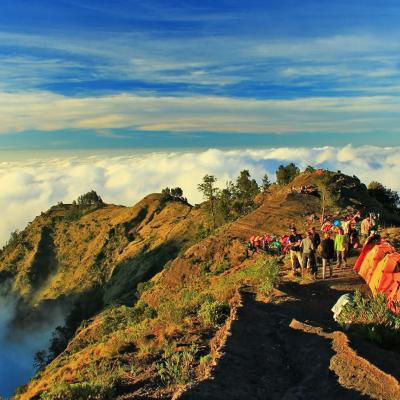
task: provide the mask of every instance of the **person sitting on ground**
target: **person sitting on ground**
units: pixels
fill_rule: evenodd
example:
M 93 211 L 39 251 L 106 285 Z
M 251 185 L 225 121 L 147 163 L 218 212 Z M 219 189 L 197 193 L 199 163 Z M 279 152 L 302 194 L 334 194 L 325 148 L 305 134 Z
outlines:
M 272 236 L 270 246 L 271 253 L 273 253 L 277 255 L 281 255 L 282 253 L 282 249 L 281 244 L 277 238 Z
M 267 252 L 268 250 L 269 245 L 270 241 L 270 235 L 266 233 L 262 238 L 262 247 L 263 251 Z
M 297 233 L 297 229 L 293 226 L 291 229 L 291 233 L 289 237 L 287 247 L 289 248 L 290 252 L 290 256 L 292 268 L 292 272 L 296 274 L 296 263 L 298 263 L 300 267 L 302 266 L 301 245 L 302 237 L 301 235 Z
M 302 247 L 302 275 L 304 276 L 305 270 L 310 270 L 315 279 L 317 270 L 316 267 L 315 253 L 315 249 L 313 241 L 313 235 L 312 231 L 309 231 L 306 238 L 302 239 L 301 245 Z
M 310 185 L 306 187 L 306 193 L 311 195 L 315 194 L 316 190 L 314 186 Z
M 347 252 L 348 240 L 348 236 L 344 234 L 343 228 L 339 228 L 338 232 L 336 235 L 334 243 L 334 247 L 336 252 L 337 258 L 337 264 L 338 268 L 346 268 L 347 266 Z
M 256 236 L 254 242 L 255 247 L 257 252 L 259 251 L 257 250 L 262 248 L 262 237 L 260 236 Z
M 333 267 L 333 260 L 335 251 L 334 242 L 331 237 L 331 233 L 330 232 L 326 232 L 325 234 L 325 238 L 322 240 L 321 245 L 322 268 L 322 279 L 325 279 L 326 273 L 326 268 L 329 267 L 330 277 L 332 277 Z

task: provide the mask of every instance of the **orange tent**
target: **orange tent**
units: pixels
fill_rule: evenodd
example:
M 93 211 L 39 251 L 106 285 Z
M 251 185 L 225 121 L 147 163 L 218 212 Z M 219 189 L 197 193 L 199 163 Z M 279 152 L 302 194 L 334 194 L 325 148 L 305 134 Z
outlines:
M 364 260 L 368 253 L 372 250 L 375 245 L 375 244 L 370 243 L 372 244 L 366 244 L 364 245 L 360 254 L 354 266 L 354 270 L 358 272 L 360 272 L 359 271 Z
M 400 281 L 400 253 L 392 253 L 387 255 L 384 260 L 385 261 L 384 265 L 384 269 L 382 271 L 382 275 L 379 281 L 379 285 L 377 287 L 378 291 L 387 293 L 391 292 L 391 289 L 393 281 Z
M 387 243 L 383 242 L 380 244 L 376 245 L 366 254 L 364 259 L 359 269 L 359 274 L 363 277 L 365 281 L 369 284 L 372 276 L 375 270 L 379 263 L 386 255 L 386 254 L 395 252 L 394 248 Z
M 400 253 L 396 252 L 394 248 L 387 243 L 384 242 L 374 246 L 368 245 L 364 246 L 362 253 L 356 263 L 355 268 L 368 284 L 373 294 L 382 293 L 386 296 L 388 307 L 397 313 L 400 313 Z

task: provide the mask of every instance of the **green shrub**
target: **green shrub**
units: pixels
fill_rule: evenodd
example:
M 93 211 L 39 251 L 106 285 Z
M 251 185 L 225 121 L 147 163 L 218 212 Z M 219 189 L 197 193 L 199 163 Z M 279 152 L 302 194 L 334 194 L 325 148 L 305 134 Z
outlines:
M 204 324 L 209 325 L 216 327 L 220 326 L 224 322 L 227 317 L 229 313 L 229 306 L 222 302 L 218 301 L 206 300 L 201 306 L 198 312 L 198 317 L 202 320 Z
M 196 235 L 198 240 L 202 240 L 206 238 L 210 235 L 211 235 L 212 231 L 209 227 L 205 227 L 204 225 L 200 225 L 198 228 L 197 233 Z
M 214 295 L 219 299 L 225 301 L 229 300 L 236 290 L 242 286 L 250 286 L 253 290 L 266 296 L 271 295 L 272 289 L 278 285 L 280 270 L 279 266 L 281 259 L 276 257 L 272 258 L 267 258 L 260 256 L 254 264 L 245 267 L 241 269 L 237 269 L 233 273 L 222 276 L 218 281 L 213 284 Z
M 124 329 L 129 326 L 137 324 L 145 319 L 152 319 L 156 317 L 157 313 L 154 309 L 144 302 L 139 300 L 134 307 L 130 307 L 124 306 L 114 307 L 110 308 L 104 317 L 103 322 L 99 331 L 101 336 L 105 337 L 114 332 L 118 330 Z
M 21 395 L 25 393 L 27 389 L 27 384 L 23 384 L 25 385 L 22 385 L 16 388 L 15 393 L 15 395 Z M 0 396 L 0 400 L 1 400 L 4 398 Z
M 216 266 L 216 267 L 214 271 L 215 274 L 217 275 L 222 273 L 226 271 L 232 266 L 230 264 L 226 259 Z
M 116 394 L 113 387 L 106 386 L 100 383 L 82 382 L 78 383 L 65 384 L 64 383 L 54 387 L 47 391 L 41 394 L 40 399 L 43 400 L 76 400 L 99 399 L 103 400 L 114 399 Z
M 140 300 L 139 300 L 133 309 L 132 314 L 132 319 L 131 323 L 137 323 L 145 319 L 154 319 L 157 315 L 157 311 L 151 307 L 146 303 Z
M 154 286 L 154 283 L 150 281 L 146 281 L 148 282 L 139 282 L 137 285 L 137 290 L 138 296 L 140 296 L 146 291 L 150 289 Z
M 247 283 L 256 288 L 258 292 L 266 296 L 271 295 L 273 288 L 277 286 L 279 281 L 279 274 L 280 270 L 279 265 L 279 260 L 276 258 L 270 258 L 266 259 L 261 256 L 256 261 L 254 264 L 238 273 L 238 277 L 243 283 Z
M 177 303 L 176 301 L 165 301 L 160 305 L 159 310 L 159 316 L 161 320 L 174 322 L 178 324 L 182 323 L 184 318 L 188 315 L 189 310 L 185 305 L 181 303 Z
M 198 346 L 193 344 L 189 350 L 184 350 L 176 352 L 169 356 L 168 358 L 161 362 L 156 364 L 157 373 L 164 385 L 177 384 L 185 384 L 191 382 L 194 378 L 194 374 L 193 365 L 195 361 L 196 355 L 198 352 Z
M 400 316 L 392 312 L 387 306 L 385 297 L 382 293 L 374 297 L 365 297 L 357 290 L 354 295 L 353 302 L 346 305 L 338 317 L 338 322 L 342 325 L 350 325 L 351 330 L 355 333 L 371 341 L 384 346 L 396 345 L 400 347 Z
M 279 280 L 279 275 L 280 269 L 277 260 L 273 261 L 268 260 L 270 261 L 261 263 L 261 265 L 256 267 L 260 268 L 259 272 L 261 281 L 259 285 L 259 289 L 260 293 L 266 296 L 269 296 L 277 285 Z
M 210 273 L 211 271 L 211 265 L 213 265 L 209 262 L 204 262 L 200 264 L 200 271 L 201 275 L 206 275 Z

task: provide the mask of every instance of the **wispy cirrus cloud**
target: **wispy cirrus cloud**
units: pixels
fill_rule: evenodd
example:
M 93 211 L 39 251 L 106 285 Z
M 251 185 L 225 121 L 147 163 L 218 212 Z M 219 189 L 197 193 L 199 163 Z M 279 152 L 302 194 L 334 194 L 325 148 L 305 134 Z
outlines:
M 62 129 L 134 129 L 139 131 L 234 132 L 277 133 L 357 133 L 386 132 L 396 135 L 399 126 L 397 89 L 400 76 L 399 31 L 396 16 L 400 16 L 400 7 L 392 2 L 382 6 L 355 1 L 350 4 L 310 1 L 300 7 L 287 7 L 276 1 L 245 4 L 222 1 L 204 2 L 156 1 L 151 3 L 120 1 L 113 7 L 97 1 L 85 5 L 75 1 L 52 2 L 44 0 L 16 9 L 15 5 L 21 0 L 5 0 L 0 18 L 2 29 L 0 33 L 0 133 L 43 131 L 49 132 Z M 21 30 L 21 22 L 32 21 Z
M 25 88 L 36 89 L 46 87 L 59 92 L 70 89 L 69 94 L 94 93 L 104 90 L 115 93 L 132 89 L 131 81 L 152 82 L 151 86 L 142 85 L 140 90 L 165 94 L 165 84 L 169 83 L 168 91 L 173 94 L 180 93 L 221 94 L 225 96 L 241 95 L 236 86 L 240 82 L 252 83 L 250 91 L 246 97 L 264 98 L 266 94 L 262 89 L 265 85 L 282 87 L 286 85 L 301 88 L 296 97 L 309 96 L 309 92 L 318 90 L 332 92 L 336 90 L 359 91 L 369 86 L 381 88 L 382 92 L 399 76 L 399 44 L 393 37 L 380 34 L 358 34 L 274 39 L 257 36 L 250 38 L 236 37 L 233 33 L 216 36 L 169 37 L 165 40 L 148 32 L 100 32 L 96 35 L 85 32 L 82 37 L 66 39 L 65 36 L 0 32 L 2 43 L 13 43 L 15 57 L 3 56 L 4 63 L 0 68 L 0 76 L 4 77 L 3 84 L 8 90 Z M 86 86 L 79 83 L 94 81 L 96 85 Z M 107 86 L 111 79 L 115 82 L 114 88 Z M 269 97 L 280 94 L 272 92 Z M 7 79 L 8 72 L 12 79 Z
M 395 96 L 331 97 L 321 97 L 302 99 L 263 100 L 214 96 L 187 96 L 183 97 L 169 96 L 158 97 L 128 94 L 121 94 L 114 96 L 90 97 L 69 97 L 48 92 L 12 93 L 2 92 L 0 96 L 0 107 L 3 112 L 0 116 L 0 133 L 31 131 L 47 131 L 67 129 L 99 129 L 124 128 L 145 131 L 200 131 L 261 133 L 320 132 L 377 132 L 385 125 L 385 132 L 400 132 L 400 116 L 398 112 L 400 105 L 400 97 Z

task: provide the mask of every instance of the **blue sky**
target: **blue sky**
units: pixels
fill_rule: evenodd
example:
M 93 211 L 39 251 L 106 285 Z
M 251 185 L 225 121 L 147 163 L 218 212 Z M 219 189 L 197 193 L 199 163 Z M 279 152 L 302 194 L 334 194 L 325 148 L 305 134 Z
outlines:
M 6 148 L 184 147 L 197 146 L 285 145 L 362 143 L 391 145 L 400 143 L 400 4 L 396 1 L 224 1 L 155 1 L 1 0 L 0 12 L 0 147 Z

